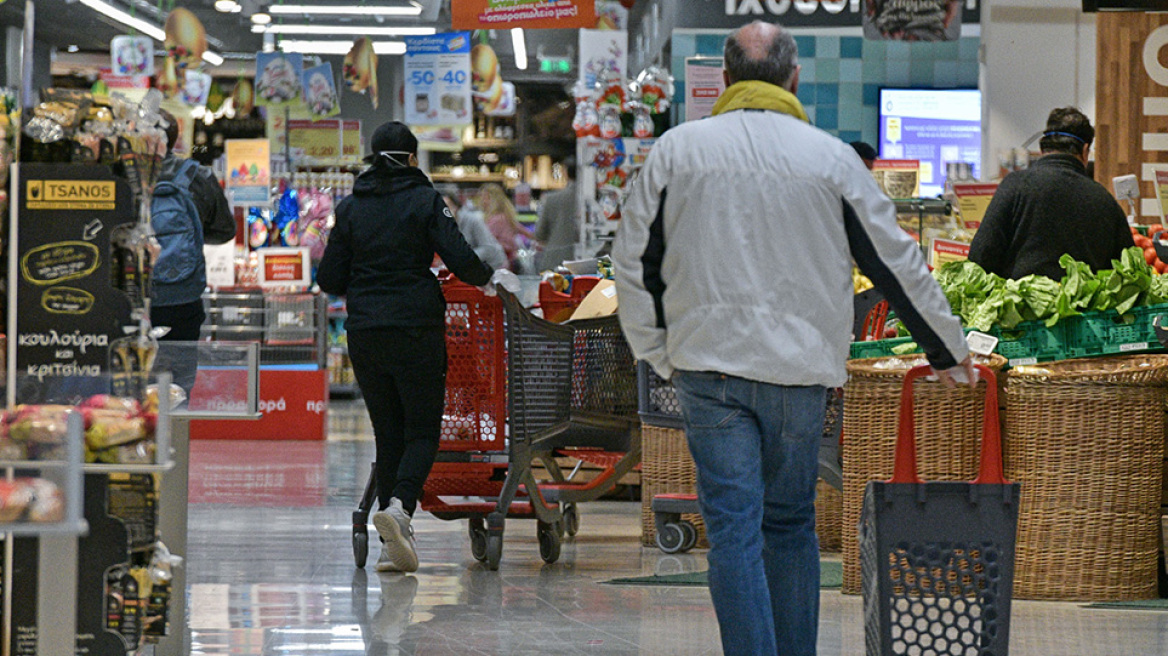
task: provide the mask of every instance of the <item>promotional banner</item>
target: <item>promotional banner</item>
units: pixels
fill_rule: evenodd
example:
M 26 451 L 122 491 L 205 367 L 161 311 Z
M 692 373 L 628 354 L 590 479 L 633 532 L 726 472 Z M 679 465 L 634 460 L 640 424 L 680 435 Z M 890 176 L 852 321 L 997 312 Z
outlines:
M 686 88 L 685 99 L 685 120 L 690 121 L 705 118 L 711 115 L 713 108 L 725 87 L 722 58 L 698 57 L 686 58 L 685 79 Z
M 863 15 L 863 28 L 865 38 L 877 40 L 932 41 L 951 41 L 960 38 L 963 0 L 867 0 L 867 9 Z
M 627 76 L 628 32 L 621 30 L 590 30 L 586 29 L 579 32 L 580 72 L 580 79 L 589 87 L 595 84 L 598 75 L 604 72 L 616 72 L 622 80 Z
M 303 63 L 302 54 L 274 52 L 272 53 L 258 53 L 256 62 L 255 105 L 270 107 L 299 106 L 303 104 L 302 89 L 302 75 Z
M 112 73 L 119 76 L 152 76 L 154 72 L 154 42 L 150 37 L 121 35 L 111 39 L 111 51 Z
M 232 202 L 238 205 L 263 205 L 270 202 L 270 142 L 266 139 L 251 139 L 249 140 L 226 140 L 225 145 L 227 164 L 227 188 Z
M 471 122 L 470 34 L 466 31 L 429 36 L 405 37 L 407 49 L 404 58 L 405 81 L 404 86 L 405 122 L 410 125 L 465 125 Z
M 305 69 L 303 73 L 303 83 L 305 102 L 309 113 L 314 119 L 331 117 L 340 114 L 341 110 L 331 63 L 324 63 L 317 66 Z
M 998 183 L 979 183 L 975 184 L 954 184 L 954 192 L 958 199 L 958 206 L 964 225 L 968 229 L 976 230 L 984 219 L 986 211 L 998 187 Z
M 496 29 L 521 27 L 534 28 L 594 28 L 597 23 L 594 0 L 451 0 L 452 27 L 457 30 Z

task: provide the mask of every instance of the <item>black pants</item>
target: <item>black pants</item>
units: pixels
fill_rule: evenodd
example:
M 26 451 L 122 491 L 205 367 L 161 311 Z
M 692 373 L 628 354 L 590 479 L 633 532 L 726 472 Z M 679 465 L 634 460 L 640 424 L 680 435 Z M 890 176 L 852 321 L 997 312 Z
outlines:
M 399 498 L 407 512 L 413 514 L 438 451 L 445 400 L 446 360 L 445 326 L 353 330 L 348 332 L 348 348 L 355 375 L 363 395 L 375 434 L 377 494 L 380 508 L 384 509 L 392 497 Z
M 197 342 L 200 338 L 200 330 L 206 316 L 202 300 L 180 305 L 159 307 L 151 306 L 151 324 L 155 327 L 169 327 L 169 332 L 159 339 L 162 341 Z M 160 346 L 160 353 L 155 365 L 157 371 L 169 370 L 173 377 L 173 382 L 181 387 L 189 396 L 195 384 L 198 366 L 198 347 L 191 344 L 180 347 Z

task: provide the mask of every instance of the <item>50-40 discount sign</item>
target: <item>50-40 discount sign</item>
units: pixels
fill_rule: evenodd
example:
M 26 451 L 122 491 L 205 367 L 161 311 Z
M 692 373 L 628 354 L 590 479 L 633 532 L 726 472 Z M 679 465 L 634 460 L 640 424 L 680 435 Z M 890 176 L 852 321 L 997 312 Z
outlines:
M 408 125 L 428 125 L 461 126 L 471 123 L 470 35 L 468 31 L 406 38 L 405 71 L 405 118 Z

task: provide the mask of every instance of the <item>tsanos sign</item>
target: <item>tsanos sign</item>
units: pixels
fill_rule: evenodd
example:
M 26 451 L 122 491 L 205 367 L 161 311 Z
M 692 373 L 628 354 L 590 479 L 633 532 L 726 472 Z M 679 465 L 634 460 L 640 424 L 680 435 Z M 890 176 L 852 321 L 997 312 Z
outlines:
M 733 29 L 757 20 L 778 22 L 788 27 L 860 27 L 865 13 L 883 3 L 866 0 L 678 0 L 676 28 Z M 966 24 L 978 24 L 980 20 L 980 2 L 976 0 L 952 0 L 961 5 L 961 21 Z

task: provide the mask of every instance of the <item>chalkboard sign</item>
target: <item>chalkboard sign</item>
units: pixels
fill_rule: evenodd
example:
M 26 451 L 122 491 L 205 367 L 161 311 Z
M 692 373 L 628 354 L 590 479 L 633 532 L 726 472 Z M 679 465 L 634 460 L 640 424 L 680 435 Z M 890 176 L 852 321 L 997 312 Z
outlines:
M 10 359 L 10 402 L 26 403 L 70 400 L 108 388 L 109 344 L 124 334 L 123 327 L 132 323 L 129 297 L 112 286 L 111 234 L 117 226 L 136 222 L 130 186 L 114 176 L 108 167 L 83 165 L 21 164 L 16 182 L 18 198 L 10 233 L 15 236 L 13 256 L 16 280 L 9 285 L 9 308 L 16 308 L 9 327 L 15 357 Z

